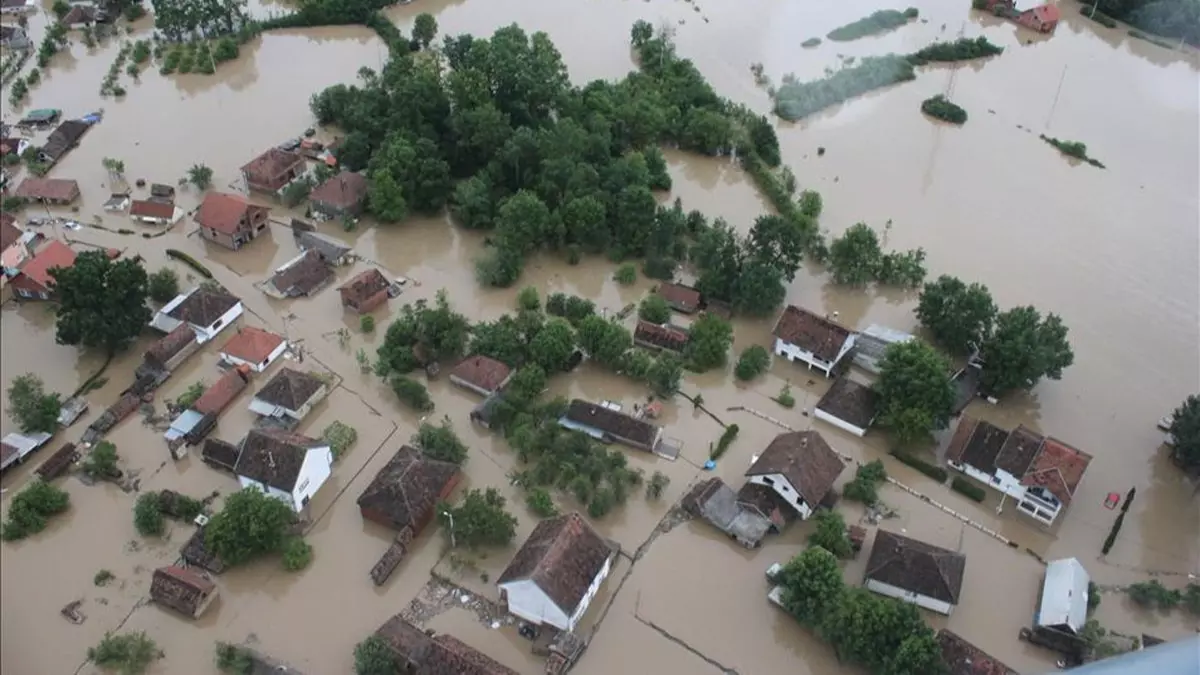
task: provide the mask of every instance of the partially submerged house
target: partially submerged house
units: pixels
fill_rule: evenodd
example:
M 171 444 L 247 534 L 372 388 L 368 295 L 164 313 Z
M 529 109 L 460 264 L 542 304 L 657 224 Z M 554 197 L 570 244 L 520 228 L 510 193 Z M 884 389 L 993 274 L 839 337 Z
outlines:
M 267 495 L 281 500 L 299 514 L 332 474 L 333 452 L 328 443 L 298 434 L 276 430 L 252 429 L 243 441 L 234 472 L 243 488 L 254 487 L 261 490 Z
M 288 298 L 312 295 L 330 282 L 334 276 L 332 269 L 326 264 L 318 252 L 309 250 L 282 264 L 263 285 L 262 290 L 273 297 Z
M 43 238 L 41 234 L 34 230 L 24 231 L 15 224 L 15 218 L 6 213 L 0 213 L 0 265 L 4 284 L 19 273 L 20 269 L 28 260 L 32 258 L 36 249 Z
M 370 312 L 387 301 L 389 285 L 387 278 L 377 268 L 371 268 L 356 275 L 338 289 L 343 307 L 361 314 Z
M 834 369 L 854 348 L 856 337 L 852 331 L 829 319 L 790 304 L 783 312 L 774 329 L 774 353 L 791 361 L 800 361 L 830 377 Z
M 61 24 L 72 30 L 77 30 L 91 27 L 98 21 L 98 9 L 94 6 L 78 4 L 72 6 L 68 12 L 64 15 L 60 21 Z
M 14 432 L 6 435 L 0 440 L 0 471 L 8 468 L 13 465 L 22 463 L 28 456 L 46 444 L 53 436 L 49 433 L 43 432 L 24 434 Z
M 226 563 L 208 548 L 206 538 L 206 528 L 200 525 L 180 550 L 180 557 L 189 567 L 196 567 L 218 575 L 226 569 Z
M 449 378 L 451 382 L 461 387 L 485 396 L 491 395 L 504 387 L 513 375 L 513 370 L 503 362 L 481 355 L 473 355 L 462 360 L 450 371 Z
M 985 652 L 955 633 L 943 628 L 937 635 L 937 640 L 946 669 L 946 675 L 1019 675 L 1019 673 Z
M 814 411 L 814 417 L 859 437 L 864 437 L 877 415 L 878 395 L 872 387 L 853 381 L 844 375 L 836 380 L 818 402 Z
M 150 595 L 153 601 L 194 619 L 199 619 L 218 594 L 218 590 L 214 581 L 202 572 L 189 568 L 171 565 L 156 569 L 153 574 Z
M 50 108 L 33 109 L 26 113 L 24 117 L 17 122 L 17 127 L 23 127 L 44 128 L 57 122 L 61 116 L 61 110 Z M 0 2 L 7 3 L 15 2 L 17 0 L 0 0 Z M 27 0 L 27 4 L 31 6 L 34 4 L 34 0 Z
M 92 127 L 89 122 L 82 120 L 67 120 L 59 124 L 49 136 L 46 142 L 39 151 L 39 161 L 52 165 L 56 163 L 72 149 L 77 146 L 82 137 Z
M 239 446 L 220 439 L 207 438 L 201 452 L 201 460 L 215 469 L 233 472 L 241 451 Z
M 982 420 L 962 416 L 945 453 L 947 465 L 1017 500 L 1018 511 L 1050 526 L 1070 503 L 1093 457 L 1054 438 L 1043 436 L 1021 425 L 1010 432 Z
M 663 431 L 661 427 L 645 420 L 636 418 L 611 407 L 573 398 L 569 405 L 566 414 L 558 420 L 559 424 L 566 428 L 584 433 L 603 442 L 616 442 L 641 450 L 654 451 L 662 437 Z
M 268 228 L 269 208 L 250 203 L 240 195 L 216 192 L 208 192 L 192 219 L 198 224 L 201 237 L 232 250 L 237 250 L 261 234 Z
M 79 185 L 76 180 L 33 177 L 32 176 L 24 179 L 17 187 L 13 195 L 35 202 L 53 205 L 67 205 L 78 199 L 80 195 Z
M 1051 561 L 1047 564 L 1038 607 L 1034 619 L 1034 628 L 1045 628 L 1078 636 L 1087 620 L 1089 574 L 1075 557 Z
M 155 370 L 167 372 L 172 372 L 185 360 L 192 354 L 199 349 L 200 345 L 196 334 L 189 324 L 180 322 L 178 326 L 166 335 L 155 342 L 144 352 L 143 359 L 144 370 Z
M 170 333 L 185 323 L 193 330 L 199 343 L 206 343 L 236 321 L 244 312 L 243 304 L 238 298 L 222 290 L 210 290 L 199 286 L 176 297 L 161 308 L 151 321 L 150 326 L 164 333 Z
M 272 147 L 242 167 L 241 172 L 248 190 L 276 194 L 291 182 L 306 172 L 306 160 L 302 155 L 276 147 Z
M 903 343 L 918 339 L 914 335 L 877 324 L 872 324 L 856 336 L 854 350 L 852 356 L 852 363 L 866 371 L 876 375 L 880 374 L 880 365 L 887 348 L 894 344 Z
M 384 623 L 375 633 L 393 652 L 399 667 L 398 673 L 418 675 L 520 675 L 516 672 L 448 634 L 435 635 L 432 630 L 424 630 L 407 621 L 401 614 L 397 614 Z
M 682 507 L 694 516 L 702 518 L 744 546 L 750 548 L 756 548 L 773 526 L 771 520 L 757 509 L 739 502 L 737 493 L 719 478 L 714 477 L 696 484 L 684 497 L 681 503 Z
M 245 389 L 249 382 L 251 370 L 249 366 L 241 365 L 226 372 L 201 394 L 190 408 L 204 415 L 218 415 Z
M 177 208 L 174 204 L 151 200 L 133 200 L 129 211 L 131 219 L 138 222 L 154 225 L 169 225 L 178 221 L 183 216 L 183 209 Z
M 1041 33 L 1053 33 L 1061 19 L 1061 11 L 1058 6 L 1051 4 L 1045 4 L 1024 10 L 1016 9 L 1014 0 L 977 0 L 974 7 L 989 11 L 998 16 L 1011 20 L 1020 25 Z
M 172 420 L 164 436 L 173 457 L 179 459 L 186 453 L 180 449 L 185 444 L 189 446 L 200 442 L 215 426 L 219 415 L 248 385 L 251 370 L 244 365 L 227 372 L 204 391 L 191 407 L 183 411 Z
M 885 530 L 878 529 L 866 569 L 864 585 L 868 590 L 914 604 L 926 609 L 949 616 L 960 598 L 966 559 L 963 554 L 938 547 Z
M 570 513 L 541 521 L 497 580 L 502 600 L 513 615 L 537 625 L 547 624 L 564 631 L 573 631 L 610 571 L 617 548 L 599 535 L 579 513 Z
M 671 308 L 682 313 L 690 314 L 700 309 L 702 304 L 702 297 L 699 291 L 694 288 L 680 284 L 664 282 L 658 285 L 655 292 L 665 300 Z
M 746 475 L 750 482 L 768 487 L 781 497 L 797 514 L 801 519 L 808 519 L 833 487 L 834 483 L 845 467 L 845 463 L 818 432 L 810 430 L 780 433 L 753 462 Z
M 261 416 L 279 418 L 287 417 L 296 420 L 302 420 L 320 400 L 328 394 L 329 390 L 327 383 L 311 373 L 284 367 L 271 380 L 256 393 L 249 406 L 250 410 Z
M 369 188 L 369 182 L 364 174 L 344 170 L 313 189 L 309 196 L 311 207 L 313 211 L 331 218 L 358 217 L 362 212 Z
M 633 341 L 635 345 L 649 349 L 658 350 L 665 350 L 682 353 L 690 339 L 689 333 L 684 329 L 670 325 L 661 325 L 639 320 L 636 326 L 633 336 Z
M 250 326 L 242 326 L 226 343 L 219 352 L 222 361 L 237 366 L 246 366 L 255 372 L 263 372 L 288 349 L 288 343 L 283 337 L 268 331 Z
M 25 50 L 31 48 L 33 43 L 23 28 L 19 26 L 0 25 L 0 45 L 12 50 Z
M 342 241 L 315 231 L 314 226 L 301 220 L 293 218 L 291 224 L 293 238 L 298 248 L 304 251 L 315 251 L 325 263 L 334 266 L 345 264 L 350 260 L 351 246 Z
M 54 280 L 50 270 L 72 267 L 76 260 L 76 253 L 65 244 L 55 239 L 49 241 L 21 266 L 16 276 L 12 278 L 10 285 L 15 295 L 20 298 L 28 299 L 51 300 L 54 295 Z
M 10 14 L 14 15 L 19 14 L 32 13 L 36 11 L 37 5 L 36 0 L 0 0 L 0 14 Z

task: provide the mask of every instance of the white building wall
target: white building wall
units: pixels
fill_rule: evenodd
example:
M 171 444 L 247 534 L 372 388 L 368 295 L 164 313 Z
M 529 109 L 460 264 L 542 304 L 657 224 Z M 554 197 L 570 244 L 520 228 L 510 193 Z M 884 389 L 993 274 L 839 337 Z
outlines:
M 838 418 L 818 408 L 813 411 L 816 418 L 854 435 L 858 437 L 864 437 L 867 430 L 856 426 Z
M 252 363 L 225 353 L 221 351 L 221 356 L 223 360 L 236 366 L 246 365 L 254 371 L 259 373 L 263 372 L 286 351 L 289 345 L 285 340 L 270 353 L 264 361 L 260 363 Z
M 255 480 L 242 476 L 238 476 L 239 483 L 242 488 L 246 488 L 253 487 L 263 492 L 269 496 L 283 501 L 291 507 L 294 503 L 292 495 L 287 492 L 277 489 Z
M 613 558 L 611 555 L 602 568 L 593 579 L 586 593 L 570 618 L 569 625 L 569 629 L 573 630 L 583 616 L 611 570 L 611 563 Z
M 290 497 L 295 511 L 300 512 L 314 496 L 331 475 L 333 458 L 332 451 L 328 445 L 307 450 L 296 484 L 295 489 Z
M 262 400 L 256 397 L 252 399 L 249 405 L 249 409 L 253 412 L 259 415 L 269 417 L 281 417 L 290 413 L 286 408 Z
M 570 618 L 531 580 L 523 579 L 499 585 L 500 589 L 505 593 L 509 612 L 523 619 L 538 624 L 548 624 L 566 631 L 571 624 Z
M 802 497 L 786 477 L 781 474 L 771 474 L 757 475 L 749 477 L 750 482 L 772 488 L 778 494 L 790 505 L 795 509 L 802 520 L 807 520 L 813 514 L 813 509 Z
M 868 579 L 864 585 L 867 589 L 885 596 L 892 597 L 947 616 L 951 614 L 953 607 L 950 603 L 942 601 L 875 580 Z
M 238 302 L 229 310 L 211 325 L 202 327 L 191 324 L 197 334 L 198 340 L 201 344 L 205 343 L 211 340 L 223 330 L 236 321 L 244 312 L 244 308 L 241 302 Z

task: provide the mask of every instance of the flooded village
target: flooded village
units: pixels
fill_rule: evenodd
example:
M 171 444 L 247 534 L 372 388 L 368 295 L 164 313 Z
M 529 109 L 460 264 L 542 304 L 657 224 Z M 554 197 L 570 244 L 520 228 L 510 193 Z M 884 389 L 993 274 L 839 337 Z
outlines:
M 402 4 L 251 0 L 240 15 L 199 30 L 177 2 L 96 3 L 3 0 L 4 209 L 0 363 L 4 474 L 0 480 L 0 673 L 130 673 L 475 673 L 1047 673 L 1142 648 L 1147 656 L 1184 644 L 1183 668 L 1200 669 L 1200 506 L 1196 467 L 1200 379 L 1200 56 L 1184 39 L 1148 36 L 1120 20 L 1089 18 L 1073 0 L 1045 5 L 937 0 L 915 8 L 692 0 L 419 0 Z M 865 629 L 854 614 L 884 613 L 904 634 L 864 635 L 875 655 L 836 640 Z M 940 95 L 970 113 L 965 124 L 933 120 L 922 103 Z

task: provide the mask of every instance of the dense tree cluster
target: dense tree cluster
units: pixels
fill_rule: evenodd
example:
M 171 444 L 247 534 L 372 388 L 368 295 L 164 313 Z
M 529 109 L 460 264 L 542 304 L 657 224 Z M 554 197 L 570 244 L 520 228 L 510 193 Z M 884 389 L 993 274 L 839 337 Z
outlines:
M 450 361 L 464 355 L 472 327 L 465 317 L 451 309 L 446 292 L 442 290 L 437 293 L 435 303 L 431 306 L 426 300 L 422 299 L 403 307 L 399 317 L 389 325 L 383 342 L 377 350 L 376 374 L 382 377 L 406 374 L 428 363 Z
M 1185 469 L 1193 472 L 1200 471 L 1200 395 L 1191 395 L 1174 411 L 1170 419 L 1169 433 L 1173 444 L 1172 455 L 1176 462 Z
M 146 271 L 139 262 L 132 259 L 111 260 L 102 249 L 80 253 L 73 266 L 66 268 L 52 268 L 50 272 L 59 300 L 57 313 L 56 340 L 60 344 L 100 348 L 111 354 L 128 346 L 141 332 L 153 316 L 146 304 L 148 280 Z
M 268 496 L 259 489 L 251 487 L 240 490 L 227 497 L 223 508 L 211 518 L 205 529 L 206 547 L 228 565 L 237 565 L 269 553 L 281 552 L 287 541 L 287 534 L 296 516 L 282 500 Z
M 468 449 L 454 431 L 451 421 L 447 415 L 437 426 L 427 422 L 421 424 L 416 434 L 412 437 L 411 442 L 427 456 L 437 460 L 449 462 L 460 465 L 466 461 L 468 453 Z
M 1096 6 L 1097 11 L 1126 22 L 1147 32 L 1174 39 L 1181 39 L 1194 46 L 1200 46 L 1200 4 L 1192 0 L 1100 0 Z
M 61 399 L 57 393 L 46 393 L 41 379 L 31 372 L 14 378 L 7 391 L 9 404 L 8 412 L 22 433 L 54 433 L 58 427 L 58 418 L 61 408 Z
M 989 335 L 997 310 L 987 286 L 977 283 L 967 284 L 955 277 L 943 275 L 936 280 L 924 286 L 915 313 L 921 324 L 929 331 L 937 344 L 954 356 L 965 356 L 981 346 L 983 339 Z
M 922 619 L 915 605 L 880 596 L 861 588 L 845 586 L 836 556 L 820 546 L 812 546 L 786 564 L 779 577 L 783 592 L 782 603 L 790 614 L 830 642 L 841 660 L 861 664 L 868 672 L 889 675 L 939 675 L 947 671 L 934 632 Z
M 877 232 L 864 223 L 857 223 L 849 228 L 829 245 L 827 261 L 836 283 L 854 286 L 862 286 L 873 281 L 886 285 L 905 287 L 919 287 L 924 279 L 927 271 L 924 265 L 925 252 L 920 248 L 903 252 L 883 252 Z
M 879 395 L 879 423 L 889 429 L 899 444 L 905 445 L 926 439 L 932 431 L 945 428 L 949 422 L 955 400 L 955 391 L 951 378 L 950 363 L 929 345 L 919 340 L 906 341 L 888 346 L 880 365 L 880 378 L 874 387 Z
M 506 510 L 506 498 L 494 488 L 489 487 L 485 490 L 474 489 L 467 492 L 461 502 L 454 507 L 444 504 L 439 505 L 437 509 L 439 522 L 451 533 L 454 545 L 475 548 L 482 546 L 503 546 L 511 542 L 515 535 L 516 518 Z
M 194 37 L 212 37 L 234 33 L 250 23 L 246 0 L 151 0 L 154 11 L 155 28 L 170 41 L 179 41 Z

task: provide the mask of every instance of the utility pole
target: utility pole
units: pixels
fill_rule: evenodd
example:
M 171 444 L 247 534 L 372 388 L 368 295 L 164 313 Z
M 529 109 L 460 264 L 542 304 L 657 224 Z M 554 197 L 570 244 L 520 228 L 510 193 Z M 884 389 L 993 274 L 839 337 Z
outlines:
M 446 510 L 441 513 L 448 518 L 449 522 L 449 531 L 451 542 L 452 548 L 456 548 L 455 529 L 453 516 L 451 511 Z

